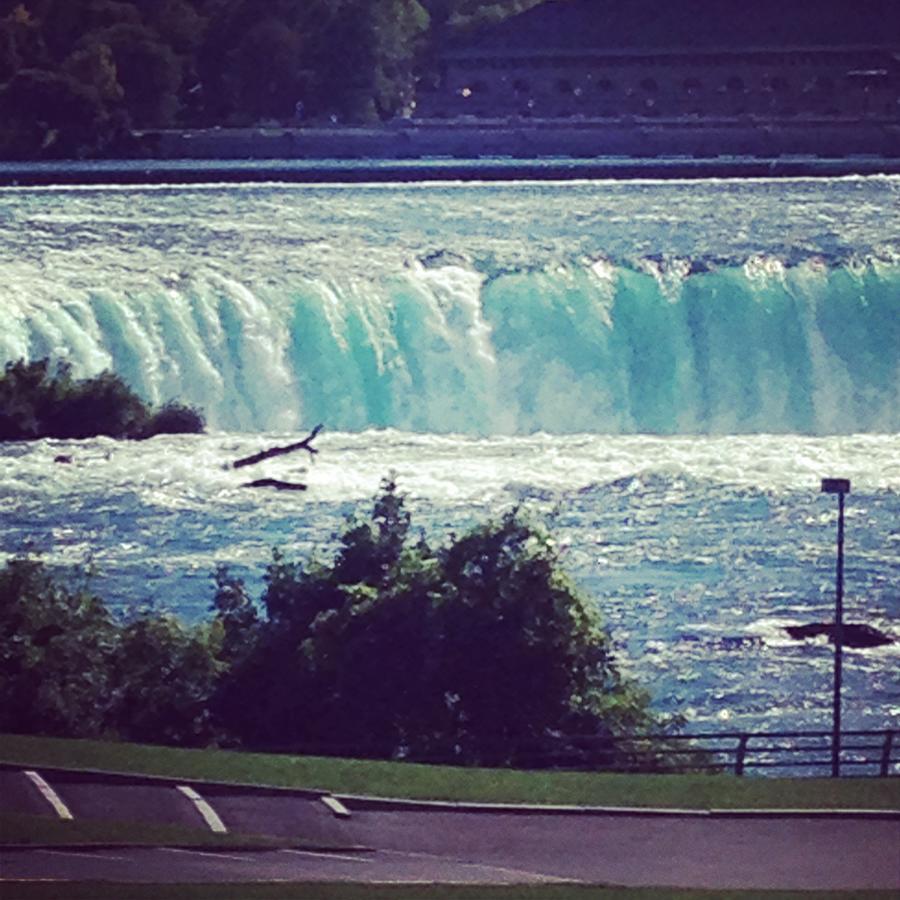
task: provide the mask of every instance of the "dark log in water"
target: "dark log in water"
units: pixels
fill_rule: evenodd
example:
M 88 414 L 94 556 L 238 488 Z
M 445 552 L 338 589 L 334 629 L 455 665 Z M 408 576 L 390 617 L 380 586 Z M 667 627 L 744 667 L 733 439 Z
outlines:
M 848 647 L 857 648 L 868 648 L 881 646 L 893 643 L 893 639 L 874 627 L 864 624 L 844 623 L 843 628 L 843 644 Z M 792 639 L 799 640 L 816 637 L 823 634 L 827 635 L 830 642 L 835 643 L 834 635 L 835 625 L 831 623 L 810 623 L 797 626 L 786 626 L 785 630 Z
M 271 487 L 278 490 L 295 491 L 303 491 L 307 490 L 307 485 L 302 483 L 287 482 L 278 479 L 268 478 L 262 478 L 242 484 L 242 487 L 254 488 Z
M 235 461 L 231 466 L 236 469 L 255 464 L 271 458 L 304 449 L 308 451 L 311 456 L 317 454 L 318 450 L 310 445 L 321 430 L 323 425 L 319 423 L 304 440 L 288 445 L 272 448 Z

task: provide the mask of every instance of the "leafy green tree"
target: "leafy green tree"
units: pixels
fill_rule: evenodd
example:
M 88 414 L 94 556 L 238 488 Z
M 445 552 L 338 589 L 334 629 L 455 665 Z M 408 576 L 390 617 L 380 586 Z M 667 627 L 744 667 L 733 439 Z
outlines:
M 157 410 L 145 413 L 143 425 L 129 436 L 145 439 L 163 434 L 194 434 L 203 432 L 205 425 L 204 417 L 196 408 L 174 401 L 169 401 Z
M 23 3 L 17 3 L 0 20 L 0 83 L 12 77 L 20 68 L 45 68 L 48 63 L 48 54 L 40 21 L 35 18 Z
M 58 399 L 49 410 L 48 421 L 50 432 L 53 437 L 69 439 L 80 439 L 100 434 L 121 437 L 142 432 L 146 417 L 146 409 L 139 397 L 130 390 L 119 377 L 110 372 L 104 372 L 96 376 L 76 383 L 72 382 L 67 383 Z
M 118 651 L 117 629 L 102 602 L 88 590 L 84 583 L 70 582 L 54 577 L 41 561 L 25 558 L 13 558 L 0 571 L 0 731 L 75 737 L 97 736 L 104 733 L 112 697 L 111 661 Z
M 215 629 L 203 626 L 188 628 L 169 615 L 143 613 L 121 625 L 112 618 L 102 600 L 89 591 L 85 574 L 55 575 L 39 560 L 21 557 L 8 561 L 0 571 L 0 731 L 75 737 L 119 737 L 123 739 L 201 747 L 221 736 L 211 725 L 210 699 L 222 668 L 219 637 Z
M 92 152 L 100 135 L 104 134 L 108 121 L 102 104 L 95 91 L 66 74 L 36 69 L 20 69 L 10 81 L 0 89 L 0 157 L 25 159 L 43 157 L 77 157 Z
M 160 39 L 154 30 L 142 24 L 118 23 L 107 28 L 93 32 L 84 40 L 86 45 L 94 43 L 109 47 L 115 63 L 118 80 L 123 92 L 124 104 L 135 127 L 165 127 L 173 124 L 179 108 L 183 69 L 182 61 L 171 47 Z
M 431 18 L 418 0 L 383 0 L 374 4 L 372 28 L 375 41 L 374 101 L 379 115 L 385 118 L 410 110 L 415 96 L 415 71 L 424 47 Z
M 259 622 L 258 612 L 242 581 L 231 574 L 226 566 L 220 565 L 214 573 L 214 579 L 216 587 L 212 608 L 221 630 L 220 649 L 219 654 L 221 658 L 231 664 L 246 657 L 255 645 Z
M 118 81 L 118 74 L 112 52 L 106 44 L 91 43 L 72 52 L 63 62 L 62 69 L 68 75 L 96 93 L 97 97 L 107 106 L 114 106 L 120 104 L 124 97 L 124 91 Z
M 608 639 L 600 626 L 598 614 L 562 572 L 553 541 L 547 533 L 512 512 L 497 522 L 478 527 L 451 544 L 442 555 L 443 574 L 452 590 L 444 611 L 444 627 L 447 692 L 452 695 L 457 739 L 473 755 L 486 758 L 511 753 L 519 743 L 538 738 L 553 730 L 566 730 L 573 715 L 589 718 L 594 714 L 593 694 L 604 696 L 618 689 Z
M 103 435 L 119 438 L 145 439 L 161 433 L 196 433 L 204 430 L 203 416 L 195 409 L 172 401 L 156 411 L 149 407 L 115 374 L 107 371 L 91 378 L 78 380 L 72 378 L 70 364 L 60 361 L 52 374 L 48 359 L 27 362 L 23 360 L 7 363 L 4 374 L 0 376 L 0 440 L 27 440 L 45 437 L 77 439 Z
M 269 568 L 262 602 L 267 618 L 252 625 L 252 650 L 224 677 L 217 707 L 225 725 L 250 746 L 332 748 L 336 752 L 502 764 L 519 759 L 525 748 L 562 731 L 611 736 L 655 723 L 645 695 L 621 678 L 594 605 L 563 574 L 552 537 L 516 512 L 481 526 L 435 550 L 424 539 L 411 536 L 409 515 L 392 479 L 385 482 L 369 517 L 349 520 L 332 562 L 290 563 L 278 554 Z
M 235 48 L 227 55 L 234 72 L 233 81 L 237 104 L 252 123 L 267 118 L 289 118 L 293 115 L 296 101 L 305 94 L 304 72 L 301 68 L 303 46 L 299 35 L 285 23 L 273 17 L 268 17 L 252 25 Z
M 181 56 L 191 58 L 202 45 L 205 38 L 209 20 L 199 7 L 188 0 L 152 0 L 151 4 L 145 4 L 146 14 L 162 40 Z
M 120 737 L 127 740 L 183 746 L 206 746 L 217 736 L 210 710 L 210 702 L 220 671 L 216 647 L 210 645 L 211 635 L 202 629 L 188 629 L 172 616 L 146 613 L 140 615 L 122 627 L 115 656 L 110 669 L 110 680 L 114 687 L 110 725 Z

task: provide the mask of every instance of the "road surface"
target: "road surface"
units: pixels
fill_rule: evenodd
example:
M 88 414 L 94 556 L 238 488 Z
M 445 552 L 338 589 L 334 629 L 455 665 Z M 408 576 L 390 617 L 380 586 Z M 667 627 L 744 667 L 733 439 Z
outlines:
M 193 783 L 193 793 L 215 814 L 211 817 L 174 782 L 72 774 L 42 769 L 40 774 L 62 808 L 76 819 L 161 821 L 207 829 L 215 822 L 234 834 L 268 834 L 297 840 L 298 848 L 272 850 L 108 847 L 86 850 L 58 847 L 0 850 L 0 878 L 7 880 L 37 878 L 177 882 L 253 881 L 258 880 L 483 883 L 575 882 L 722 889 L 900 889 L 900 814 L 707 814 L 695 812 L 657 814 L 581 810 L 551 811 L 370 802 L 349 798 L 329 806 L 317 792 L 231 787 Z M 24 771 L 0 768 L 0 811 L 60 814 Z

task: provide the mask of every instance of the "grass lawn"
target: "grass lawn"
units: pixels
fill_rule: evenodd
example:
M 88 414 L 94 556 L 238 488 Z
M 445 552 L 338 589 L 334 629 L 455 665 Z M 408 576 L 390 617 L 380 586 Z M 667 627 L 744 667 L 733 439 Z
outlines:
M 737 777 L 729 775 L 638 775 L 464 768 L 212 750 L 191 750 L 132 744 L 0 734 L 0 761 L 32 766 L 54 766 L 156 775 L 179 778 L 251 783 L 327 790 L 336 793 L 456 801 L 707 809 L 778 808 L 900 809 L 900 778 L 795 778 Z
M 0 894 L 4 900 L 593 900 L 748 900 L 811 900 L 815 897 L 827 900 L 892 900 L 895 896 L 888 892 L 879 892 L 711 891 L 645 888 L 635 889 L 570 885 L 488 886 L 397 885 L 252 883 L 230 884 L 172 885 L 86 882 L 61 884 L 17 882 L 3 884 Z

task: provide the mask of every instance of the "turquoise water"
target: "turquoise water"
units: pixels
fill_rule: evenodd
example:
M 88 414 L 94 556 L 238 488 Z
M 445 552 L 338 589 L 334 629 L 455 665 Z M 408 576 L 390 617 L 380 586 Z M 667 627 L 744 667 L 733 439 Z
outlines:
M 341 522 L 393 469 L 418 521 L 435 537 L 519 503 L 548 518 L 560 538 L 565 564 L 602 607 L 624 666 L 648 683 L 659 709 L 684 712 L 697 727 L 829 727 L 831 651 L 824 643 L 792 644 L 783 626 L 828 617 L 833 603 L 835 502 L 818 491 L 821 476 L 849 477 L 847 615 L 900 637 L 900 178 L 834 180 L 319 187 L 286 185 L 0 190 L 0 356 L 65 357 L 81 375 L 113 367 L 151 401 L 180 397 L 208 410 L 209 436 L 159 438 L 140 444 L 39 442 L 0 448 L 0 554 L 38 548 L 54 563 L 94 561 L 100 589 L 119 610 L 150 602 L 197 620 L 207 614 L 213 566 L 228 561 L 257 588 L 273 544 L 297 555 L 327 551 Z M 897 726 L 900 704 L 896 645 L 848 655 L 845 725 L 850 728 Z M 320 421 L 325 425 L 315 463 L 288 456 L 261 466 L 257 475 L 309 482 L 303 497 L 246 491 L 228 461 L 271 444 L 287 442 Z M 73 455 L 70 467 L 52 463 L 59 452 Z
M 214 427 L 245 431 L 284 429 L 322 421 L 339 430 L 392 427 L 411 431 L 472 434 L 587 433 L 843 433 L 900 431 L 900 237 L 897 223 L 900 177 L 835 180 L 334 187 L 276 186 L 3 191 L 0 256 L 5 278 L 0 316 L 0 357 L 66 356 L 84 374 L 112 366 L 151 401 L 179 397 L 204 407 Z

